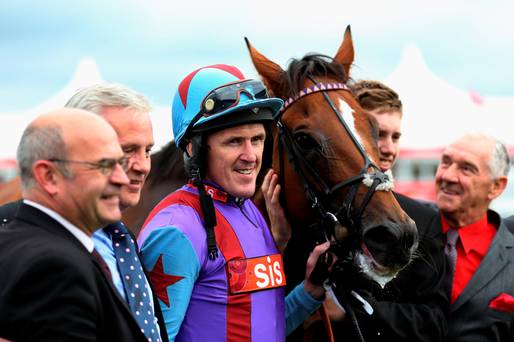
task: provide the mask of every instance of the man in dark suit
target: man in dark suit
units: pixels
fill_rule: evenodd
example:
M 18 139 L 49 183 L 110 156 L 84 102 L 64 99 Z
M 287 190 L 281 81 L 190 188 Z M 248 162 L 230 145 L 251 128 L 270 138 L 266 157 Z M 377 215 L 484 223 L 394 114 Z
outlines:
M 68 107 L 87 110 L 98 114 L 108 121 L 117 133 L 119 142 L 125 155 L 129 161 L 127 173 L 130 183 L 122 187 L 121 191 L 120 204 L 122 210 L 135 205 L 139 202 L 142 189 L 151 166 L 150 151 L 154 144 L 152 125 L 149 115 L 150 106 L 146 98 L 133 90 L 118 84 L 98 84 L 81 89 L 70 98 L 66 105 Z M 113 282 L 120 295 L 131 307 L 134 315 L 140 323 L 142 329 L 150 332 L 152 328 L 148 329 L 145 323 L 145 317 L 140 316 L 141 310 L 131 302 L 132 286 L 139 286 L 136 284 L 132 284 L 122 276 L 123 271 L 121 262 L 123 258 L 115 255 L 114 240 L 108 226 L 94 232 L 93 237 L 95 248 L 103 258 L 109 268 Z M 153 290 L 149 275 L 145 270 L 143 285 L 148 285 L 143 291 L 152 298 L 152 303 L 147 321 L 153 321 L 157 319 L 158 327 L 162 340 L 167 341 L 167 336 L 161 310 L 158 304 L 158 294 Z M 9 221 L 15 214 L 18 201 L 0 207 L 0 221 Z M 121 222 L 117 222 L 116 228 L 131 235 Z M 128 242 L 135 251 L 139 250 L 134 244 L 135 239 L 132 235 L 132 240 Z M 135 262 L 136 268 L 143 267 L 137 254 Z M 156 336 L 147 336 L 151 338 Z
M 448 257 L 450 261 L 450 271 L 448 275 L 448 290 L 451 294 L 451 301 L 447 341 L 514 341 L 514 235 L 497 213 L 489 209 L 490 202 L 502 194 L 507 184 L 507 177 L 510 165 L 509 157 L 505 146 L 494 138 L 482 134 L 474 133 L 459 138 L 445 149 L 436 173 L 436 203 L 439 209 L 441 218 L 438 227 L 446 236 Z
M 23 341 L 147 341 L 125 304 L 112 285 L 101 258 L 95 255 L 91 236 L 95 230 L 121 218 L 119 203 L 121 187 L 129 182 L 124 170 L 127 164 L 113 128 L 103 119 L 89 112 L 73 109 L 60 109 L 36 118 L 25 130 L 18 148 L 17 157 L 21 173 L 23 202 L 19 207 L 13 221 L 6 227 L 0 229 L 0 273 L 2 277 L 0 284 L 0 337 L 8 340 Z
M 396 198 L 404 211 L 415 221 L 419 235 L 419 246 L 415 259 L 382 289 L 377 283 L 363 278 L 354 286 L 370 305 L 373 310 L 373 314 L 357 309 L 356 313 L 362 335 L 365 341 L 441 341 L 447 330 L 446 314 L 448 307 L 448 297 L 444 287 L 446 261 L 441 242 L 441 232 L 434 227 L 438 217 L 436 211 L 428 206 L 408 197 L 395 193 Z M 378 125 L 378 134 L 377 143 L 380 157 L 379 164 L 382 171 L 389 172 L 395 162 L 399 152 L 399 145 L 401 134 L 402 104 L 396 92 L 378 81 L 359 81 L 351 86 L 358 103 L 375 118 Z M 346 341 L 360 341 L 348 318 L 336 327 L 336 334 Z

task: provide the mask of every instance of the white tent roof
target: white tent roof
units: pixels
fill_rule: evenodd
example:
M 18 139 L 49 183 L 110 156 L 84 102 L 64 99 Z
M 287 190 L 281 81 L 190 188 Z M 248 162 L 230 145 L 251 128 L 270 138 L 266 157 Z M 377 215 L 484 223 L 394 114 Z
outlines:
M 507 144 L 514 145 L 514 135 L 509 132 L 509 124 L 514 116 L 514 97 L 507 98 L 489 97 L 482 98 L 478 95 L 452 86 L 429 70 L 419 49 L 414 46 L 408 46 L 404 51 L 398 67 L 383 81 L 398 92 L 404 106 L 402 148 L 432 148 L 443 147 L 464 133 L 472 131 L 478 131 L 490 134 L 498 138 Z
M 17 146 L 19 142 L 24 129 L 36 116 L 57 108 L 63 107 L 70 97 L 79 89 L 94 84 L 105 82 L 99 71 L 96 62 L 90 58 L 85 58 L 79 64 L 71 80 L 63 89 L 40 104 L 28 110 L 18 113 L 4 113 L 0 114 L 0 136 L 2 140 L 2 144 L 0 144 L 0 160 L 15 158 Z M 150 114 L 153 125 L 156 150 L 168 142 L 172 138 L 171 113 L 170 108 L 164 107 L 154 107 Z

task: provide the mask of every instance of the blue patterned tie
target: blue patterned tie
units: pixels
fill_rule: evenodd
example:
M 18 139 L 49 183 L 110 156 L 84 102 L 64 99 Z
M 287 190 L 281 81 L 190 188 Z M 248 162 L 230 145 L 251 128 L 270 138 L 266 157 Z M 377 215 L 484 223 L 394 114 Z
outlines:
M 150 298 L 150 294 L 144 273 L 139 260 L 134 242 L 131 236 L 124 225 L 120 222 L 105 227 L 104 230 L 110 234 L 113 242 L 113 247 L 121 277 L 123 282 L 129 306 L 142 331 L 149 341 L 161 341 L 157 324 Z

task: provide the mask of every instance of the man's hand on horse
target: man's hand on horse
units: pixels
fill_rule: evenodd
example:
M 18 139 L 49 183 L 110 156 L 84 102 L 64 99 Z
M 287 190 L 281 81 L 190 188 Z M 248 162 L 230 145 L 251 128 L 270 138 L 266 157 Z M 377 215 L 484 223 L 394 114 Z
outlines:
M 280 203 L 280 192 L 281 188 L 278 182 L 278 176 L 271 168 L 265 175 L 261 188 L 265 200 L 266 208 L 270 222 L 270 228 L 276 244 L 282 254 L 283 253 L 291 236 L 291 227 L 286 217 L 283 209 Z
M 323 284 L 337 259 L 337 257 L 328 251 L 330 247 L 331 243 L 327 241 L 327 242 L 317 245 L 310 254 L 306 266 L 306 271 L 304 283 L 304 288 L 312 297 L 319 300 L 324 298 L 325 292 Z

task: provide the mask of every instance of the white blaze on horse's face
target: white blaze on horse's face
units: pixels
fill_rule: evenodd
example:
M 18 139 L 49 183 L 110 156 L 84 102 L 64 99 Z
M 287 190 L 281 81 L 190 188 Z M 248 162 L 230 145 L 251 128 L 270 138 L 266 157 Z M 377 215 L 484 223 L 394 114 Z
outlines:
M 379 165 L 375 159 L 369 154 L 364 145 L 361 137 L 359 133 L 356 128 L 355 123 L 354 111 L 344 100 L 340 98 L 338 105 L 338 109 L 344 121 L 368 157 L 375 165 Z M 394 187 L 393 180 L 393 176 L 391 170 L 387 170 L 386 173 L 389 178 L 389 180 L 378 185 L 376 188 L 377 191 L 391 191 Z M 366 186 L 370 187 L 373 182 L 370 174 L 365 174 L 364 177 L 363 182 Z
M 343 119 L 358 142 L 368 156 L 369 159 L 376 163 L 376 161 L 371 157 L 363 144 L 363 141 L 359 133 L 356 128 L 355 123 L 354 111 L 343 99 L 339 98 L 338 101 L 338 109 Z
M 338 101 L 338 108 L 339 112 L 341 115 L 343 120 L 345 121 L 351 132 L 357 140 L 361 146 L 363 146 L 361 137 L 357 130 L 356 129 L 355 124 L 354 111 L 343 99 L 339 98 Z

